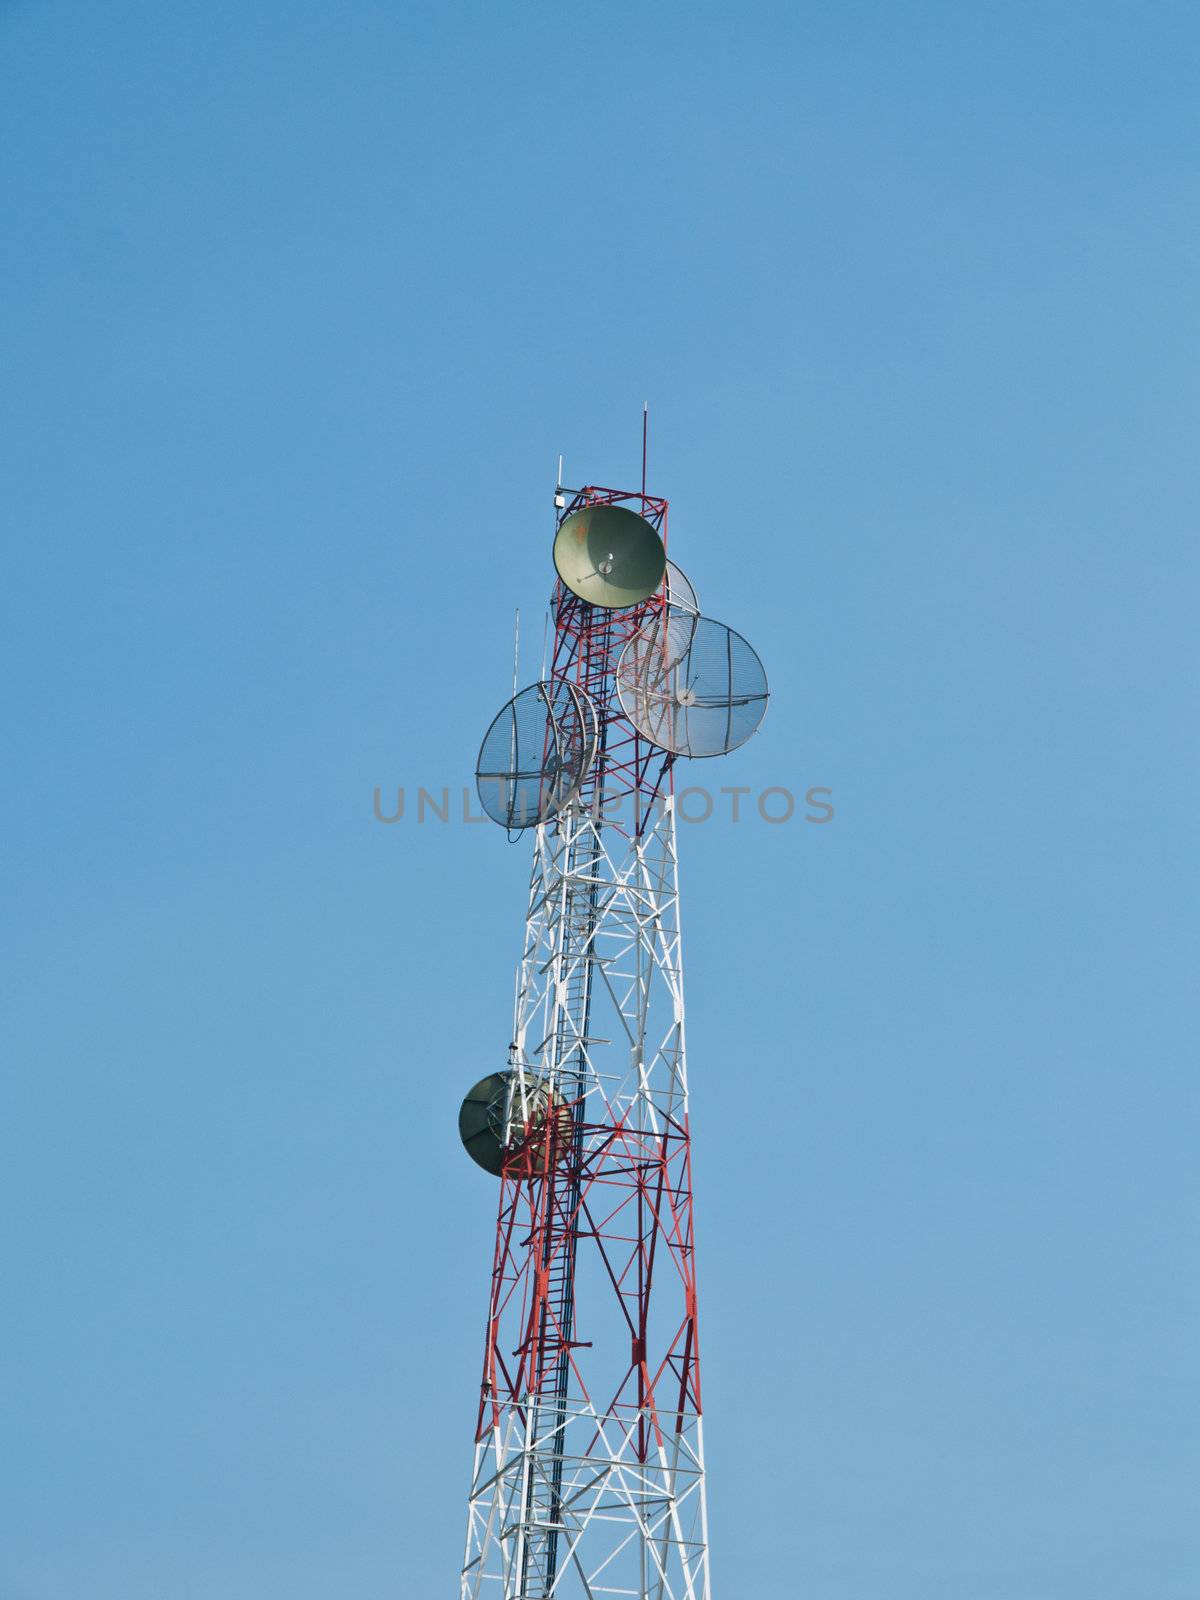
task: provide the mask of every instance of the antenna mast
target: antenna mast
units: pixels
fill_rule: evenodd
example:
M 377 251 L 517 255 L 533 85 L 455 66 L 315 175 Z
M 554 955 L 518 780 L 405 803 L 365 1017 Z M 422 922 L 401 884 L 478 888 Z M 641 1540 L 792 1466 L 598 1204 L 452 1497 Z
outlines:
M 698 614 L 688 580 L 666 557 L 668 502 L 644 493 L 648 411 L 643 407 L 643 492 L 557 486 L 552 647 L 544 680 L 516 692 L 485 734 L 475 775 L 483 808 L 513 836 L 532 832 L 534 848 L 511 1041 L 463 1101 L 458 1127 L 467 1153 L 498 1182 L 499 1193 L 460 1600 L 710 1600 L 673 766 L 677 755 L 725 754 L 754 733 L 766 708 L 767 684 L 757 657 L 741 637 Z

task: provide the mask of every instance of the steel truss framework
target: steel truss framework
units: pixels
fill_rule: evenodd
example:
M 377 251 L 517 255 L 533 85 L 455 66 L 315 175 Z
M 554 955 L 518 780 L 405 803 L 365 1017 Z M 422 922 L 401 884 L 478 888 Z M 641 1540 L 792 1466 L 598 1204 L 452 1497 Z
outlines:
M 598 711 L 599 747 L 594 767 L 571 805 L 537 831 L 510 1050 L 511 1125 L 526 1132 L 504 1161 L 461 1587 L 461 1600 L 537 1600 L 631 1596 L 644 1600 L 710 1600 L 705 1500 L 677 862 L 670 757 L 647 743 L 624 717 L 614 689 L 613 672 L 624 643 L 664 604 L 661 595 L 620 613 L 591 607 L 560 587 L 554 595 L 555 641 L 552 675 L 586 689 Z M 631 502 L 665 534 L 667 503 L 650 497 L 588 487 L 578 492 L 561 515 L 589 503 Z

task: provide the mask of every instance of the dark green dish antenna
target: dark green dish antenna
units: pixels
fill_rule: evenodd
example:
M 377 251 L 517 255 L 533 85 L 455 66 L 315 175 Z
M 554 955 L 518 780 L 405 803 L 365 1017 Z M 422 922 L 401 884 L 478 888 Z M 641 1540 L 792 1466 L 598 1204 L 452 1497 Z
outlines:
M 645 518 L 627 508 L 613 505 L 585 506 L 567 516 L 559 526 L 553 549 L 554 564 L 563 583 L 577 596 L 595 606 L 612 609 L 634 606 L 649 598 L 661 585 L 666 565 L 665 549 L 658 533 Z
M 460 1137 L 468 1154 L 485 1170 L 497 1176 L 501 1174 L 504 1150 L 503 1135 L 506 1112 L 508 1072 L 496 1072 L 482 1079 L 469 1090 L 461 1105 L 459 1116 Z
M 572 1131 L 571 1113 L 560 1095 L 551 1093 L 543 1082 L 529 1072 L 513 1069 L 492 1073 L 476 1083 L 463 1100 L 459 1115 L 459 1135 L 468 1154 L 484 1170 L 499 1177 L 506 1154 L 517 1153 L 528 1141 L 535 1141 L 534 1170 L 545 1171 L 546 1160 L 544 1143 L 537 1149 L 536 1141 L 542 1141 L 550 1105 L 557 1125 L 550 1142 L 555 1166 L 567 1157 Z

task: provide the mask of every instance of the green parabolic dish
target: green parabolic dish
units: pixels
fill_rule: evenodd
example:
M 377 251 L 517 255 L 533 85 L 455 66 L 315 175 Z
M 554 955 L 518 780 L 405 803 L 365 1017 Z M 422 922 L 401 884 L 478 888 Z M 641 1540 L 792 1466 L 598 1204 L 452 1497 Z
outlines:
M 460 1137 L 468 1153 L 485 1171 L 498 1176 L 502 1170 L 504 1151 L 488 1114 L 489 1108 L 497 1098 L 506 1092 L 507 1073 L 493 1073 L 473 1086 L 462 1103 L 459 1116 Z
M 637 605 L 656 592 L 662 581 L 666 563 L 664 546 L 657 532 L 646 519 L 625 507 L 607 505 L 582 508 L 564 519 L 558 530 L 553 551 L 555 567 L 564 584 L 580 598 L 596 606 L 613 609 Z

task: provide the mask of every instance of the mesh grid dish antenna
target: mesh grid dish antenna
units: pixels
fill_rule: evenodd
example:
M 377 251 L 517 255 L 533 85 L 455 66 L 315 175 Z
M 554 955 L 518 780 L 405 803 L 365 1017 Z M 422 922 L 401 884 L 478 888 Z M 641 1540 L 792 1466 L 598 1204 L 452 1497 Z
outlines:
M 699 614 L 699 603 L 694 586 L 676 563 L 667 559 L 663 586 L 663 592 L 669 604 L 680 610 Z
M 747 741 L 757 729 L 765 714 L 769 692 L 763 665 L 750 645 L 737 633 L 720 623 L 669 604 L 627 643 L 616 668 L 616 685 L 621 707 L 636 729 L 654 744 L 678 756 L 701 758 L 726 754 Z
M 598 720 L 589 696 L 576 686 L 561 679 L 555 682 L 540 681 L 520 691 L 498 713 L 483 738 L 476 769 L 477 794 L 488 817 L 513 833 L 547 822 L 571 799 L 590 767 L 596 751 Z

